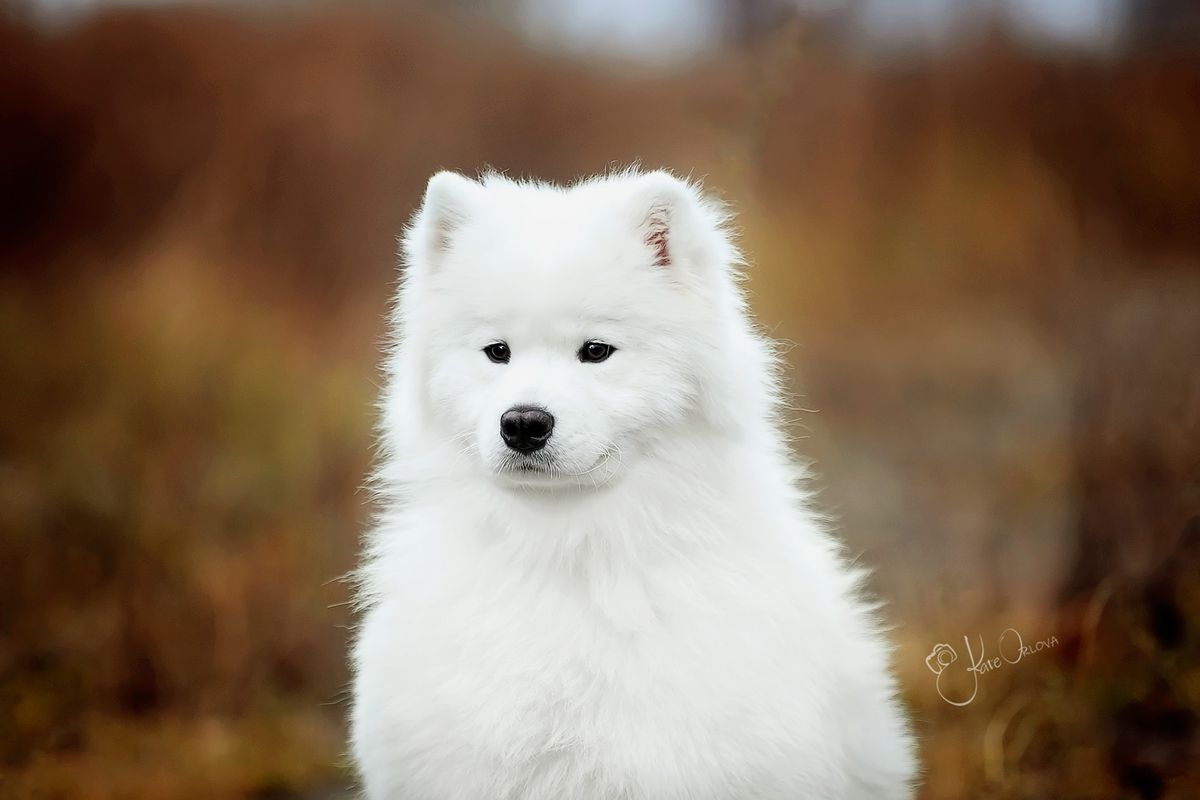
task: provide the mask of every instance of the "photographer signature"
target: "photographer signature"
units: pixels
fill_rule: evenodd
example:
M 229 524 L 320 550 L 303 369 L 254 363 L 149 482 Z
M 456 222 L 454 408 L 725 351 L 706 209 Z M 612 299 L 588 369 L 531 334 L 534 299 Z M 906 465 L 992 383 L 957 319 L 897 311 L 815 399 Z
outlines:
M 966 655 L 966 671 L 971 674 L 973 686 L 970 696 L 963 700 L 950 699 L 943 690 L 941 682 L 949 667 L 958 661 L 958 653 L 948 644 L 938 643 L 924 661 L 936 678 L 936 689 L 943 700 L 952 705 L 962 707 L 970 704 L 978 694 L 980 675 L 1000 669 L 1005 665 L 1017 664 L 1026 656 L 1057 646 L 1059 642 L 1054 635 L 1027 646 L 1020 634 L 1015 628 L 1007 628 L 1001 634 L 997 644 L 998 656 L 986 657 L 982 636 L 978 635 L 978 657 L 972 647 L 968 636 L 963 636 Z

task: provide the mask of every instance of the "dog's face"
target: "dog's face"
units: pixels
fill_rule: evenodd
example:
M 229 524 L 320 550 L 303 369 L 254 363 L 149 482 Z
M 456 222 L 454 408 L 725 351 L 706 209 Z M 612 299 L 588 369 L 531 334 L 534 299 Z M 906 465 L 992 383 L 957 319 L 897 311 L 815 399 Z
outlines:
M 406 242 L 410 272 L 405 285 L 406 346 L 419 347 L 427 414 L 457 450 L 458 461 L 475 465 L 509 485 L 603 486 L 654 445 L 657 437 L 696 412 L 704 389 L 707 358 L 717 346 L 706 271 L 715 270 L 704 250 L 723 238 L 713 214 L 689 186 L 664 173 L 603 179 L 569 189 L 516 183 L 497 177 L 478 183 L 448 172 L 434 177 Z

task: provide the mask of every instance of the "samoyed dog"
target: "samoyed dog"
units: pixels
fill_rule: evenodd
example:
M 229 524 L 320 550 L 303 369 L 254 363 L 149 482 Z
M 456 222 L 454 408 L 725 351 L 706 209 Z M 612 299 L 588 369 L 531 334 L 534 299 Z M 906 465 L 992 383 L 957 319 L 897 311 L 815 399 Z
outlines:
M 860 598 L 859 577 L 811 510 L 781 430 L 774 350 L 748 317 L 727 213 L 693 184 L 666 173 L 627 171 L 562 187 L 489 175 L 477 181 L 447 171 L 434 175 L 403 241 L 404 264 L 382 406 L 381 513 L 370 535 L 360 578 L 363 616 L 354 651 L 353 755 L 371 800 L 795 800 L 799 798 L 910 798 L 915 768 L 913 739 L 889 669 L 889 652 L 872 605 Z

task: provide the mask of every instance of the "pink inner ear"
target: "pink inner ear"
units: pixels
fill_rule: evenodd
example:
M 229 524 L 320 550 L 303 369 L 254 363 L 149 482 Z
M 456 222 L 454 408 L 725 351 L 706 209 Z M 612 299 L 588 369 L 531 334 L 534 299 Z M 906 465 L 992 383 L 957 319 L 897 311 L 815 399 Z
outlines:
M 450 232 L 440 225 L 438 225 L 433 232 L 431 241 L 433 253 L 444 253 L 449 247 L 451 238 Z
M 667 228 L 663 225 L 656 225 L 647 233 L 646 242 L 655 252 L 655 257 L 653 262 L 654 266 L 661 267 L 669 267 L 671 262 L 668 244 Z

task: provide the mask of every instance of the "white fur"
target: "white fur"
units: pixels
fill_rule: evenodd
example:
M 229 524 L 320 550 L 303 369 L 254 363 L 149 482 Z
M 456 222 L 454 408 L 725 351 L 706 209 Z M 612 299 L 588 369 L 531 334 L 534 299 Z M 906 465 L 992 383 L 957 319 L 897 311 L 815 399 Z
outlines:
M 836 544 L 807 507 L 776 416 L 777 390 L 771 346 L 751 325 L 736 277 L 740 261 L 719 206 L 668 173 L 627 171 L 563 188 L 490 175 L 477 182 L 452 173 L 436 174 L 404 241 L 406 269 L 394 320 L 397 339 L 388 359 L 379 486 L 384 508 L 368 540 L 360 599 L 365 612 L 354 653 L 353 752 L 371 800 L 597 800 L 910 798 L 914 744 L 888 668 L 889 650 Z M 499 415 L 514 404 L 539 404 L 557 419 L 538 474 L 518 472 L 499 435 Z M 576 352 L 589 339 L 617 347 L 603 363 L 581 363 Z M 509 364 L 492 363 L 482 349 L 501 339 L 512 348 Z

